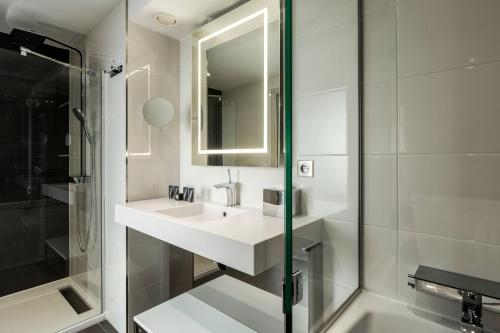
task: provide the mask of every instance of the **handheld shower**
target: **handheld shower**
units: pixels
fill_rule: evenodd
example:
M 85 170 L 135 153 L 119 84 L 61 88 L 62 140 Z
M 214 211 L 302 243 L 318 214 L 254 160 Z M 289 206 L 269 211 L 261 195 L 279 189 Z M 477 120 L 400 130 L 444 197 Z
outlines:
M 73 108 L 72 111 L 75 117 L 81 124 L 84 130 L 86 137 L 92 147 L 93 143 L 92 138 L 89 131 L 87 123 L 87 119 L 85 115 L 80 108 Z
M 76 220 L 78 241 L 81 252 L 86 252 L 90 237 L 94 204 L 94 188 L 95 184 L 94 175 L 94 150 L 92 137 L 88 127 L 86 115 L 78 108 L 73 108 L 72 111 L 75 117 L 80 123 L 90 147 L 90 155 L 91 160 L 90 167 L 90 176 L 88 177 L 83 174 L 79 177 L 75 177 L 75 182 L 76 186 L 83 184 L 85 184 L 85 179 L 90 178 L 90 192 L 87 198 L 88 211 L 85 217 L 83 231 L 81 229 L 81 222 L 77 214 L 77 222 Z
M 72 109 L 72 111 L 75 116 L 82 124 L 86 124 L 87 120 L 85 115 L 83 113 L 81 109 L 75 107 L 75 108 Z

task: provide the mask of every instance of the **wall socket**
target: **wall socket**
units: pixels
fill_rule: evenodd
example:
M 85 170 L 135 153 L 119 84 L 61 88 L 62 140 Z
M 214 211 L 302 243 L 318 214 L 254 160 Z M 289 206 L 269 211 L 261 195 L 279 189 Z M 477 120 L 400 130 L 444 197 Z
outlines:
M 314 175 L 314 162 L 311 160 L 298 160 L 297 163 L 297 176 L 300 177 L 313 177 Z

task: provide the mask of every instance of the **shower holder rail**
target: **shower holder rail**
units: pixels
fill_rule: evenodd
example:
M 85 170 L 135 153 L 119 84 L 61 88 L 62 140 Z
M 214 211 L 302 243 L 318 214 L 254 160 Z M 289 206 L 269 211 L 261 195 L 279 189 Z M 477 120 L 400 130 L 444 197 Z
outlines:
M 112 65 L 110 69 L 103 71 L 107 74 L 109 74 L 109 77 L 112 78 L 117 75 L 121 73 L 123 70 L 123 65 L 117 65 L 119 66 Z
M 420 265 L 415 274 L 408 274 L 408 285 L 414 289 L 425 293 L 461 303 L 462 305 L 462 316 L 461 320 L 462 326 L 462 332 L 473 332 L 477 333 L 482 332 L 482 311 L 483 305 L 494 305 L 496 300 L 500 300 L 500 283 L 492 281 L 460 274 Z

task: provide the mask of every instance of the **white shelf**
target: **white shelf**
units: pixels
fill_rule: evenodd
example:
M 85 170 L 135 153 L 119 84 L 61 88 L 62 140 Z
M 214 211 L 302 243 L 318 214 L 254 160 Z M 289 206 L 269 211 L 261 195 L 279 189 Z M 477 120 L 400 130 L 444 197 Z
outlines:
M 57 237 L 48 239 L 45 240 L 46 245 L 55 251 L 60 257 L 66 261 L 68 261 L 69 255 L 69 238 L 66 234 L 66 236 Z
M 245 332 L 273 333 L 284 331 L 282 304 L 282 298 L 228 276 L 224 275 L 192 290 L 157 306 L 137 316 L 133 320 L 149 333 L 186 332 L 194 333 L 217 332 L 232 332 L 236 333 Z M 296 332 L 308 332 L 300 327 L 307 328 L 307 308 L 295 306 L 294 311 L 294 327 L 299 328 Z

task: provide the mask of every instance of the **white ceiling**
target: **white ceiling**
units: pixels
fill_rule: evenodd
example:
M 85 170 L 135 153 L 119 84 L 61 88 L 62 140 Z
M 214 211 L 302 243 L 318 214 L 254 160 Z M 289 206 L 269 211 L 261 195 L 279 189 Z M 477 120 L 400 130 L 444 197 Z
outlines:
M 140 25 L 173 38 L 180 40 L 188 36 L 197 28 L 211 20 L 213 16 L 230 8 L 238 4 L 246 2 L 248 0 L 129 0 L 129 20 Z M 166 12 L 172 14 L 178 18 L 180 23 L 174 27 L 165 27 L 158 24 L 154 21 L 153 15 L 158 12 Z
M 0 0 L 0 32 L 8 33 L 14 28 L 20 28 L 32 30 L 44 35 L 69 43 L 86 34 L 104 18 L 104 16 L 121 0 Z

